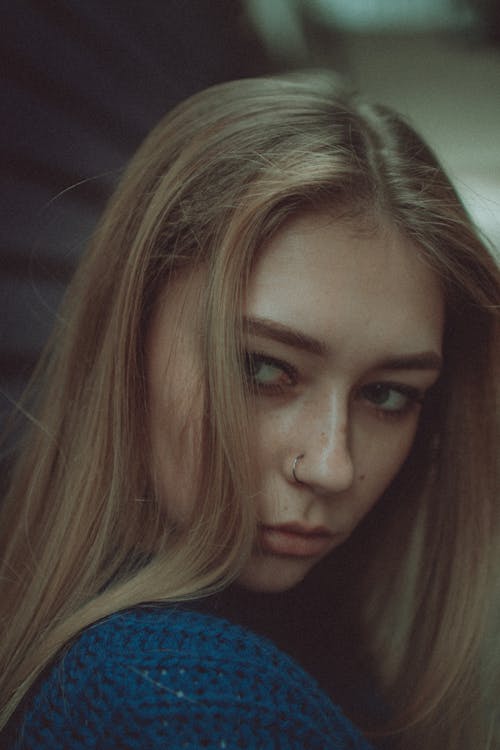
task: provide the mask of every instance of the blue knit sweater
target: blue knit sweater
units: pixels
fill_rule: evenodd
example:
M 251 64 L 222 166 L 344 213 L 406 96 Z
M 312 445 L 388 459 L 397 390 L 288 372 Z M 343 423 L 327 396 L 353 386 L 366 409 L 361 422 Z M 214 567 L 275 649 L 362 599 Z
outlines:
M 223 619 L 175 607 L 145 607 L 116 614 L 85 630 L 35 685 L 9 727 L 6 747 L 21 750 L 114 750 L 247 749 L 300 750 L 370 750 L 369 744 L 308 674 L 269 641 Z

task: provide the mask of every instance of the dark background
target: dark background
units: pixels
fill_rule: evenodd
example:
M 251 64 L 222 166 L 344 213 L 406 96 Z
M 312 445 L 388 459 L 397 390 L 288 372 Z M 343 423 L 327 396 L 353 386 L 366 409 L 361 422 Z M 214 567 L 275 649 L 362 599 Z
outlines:
M 142 139 L 168 109 L 190 94 L 222 80 L 262 73 L 273 68 L 255 33 L 247 23 L 239 0 L 17 0 L 1 3 L 1 49 L 0 82 L 2 107 L 0 157 L 0 262 L 0 418 L 4 417 L 21 391 L 55 319 L 58 302 L 77 261 L 122 170 Z

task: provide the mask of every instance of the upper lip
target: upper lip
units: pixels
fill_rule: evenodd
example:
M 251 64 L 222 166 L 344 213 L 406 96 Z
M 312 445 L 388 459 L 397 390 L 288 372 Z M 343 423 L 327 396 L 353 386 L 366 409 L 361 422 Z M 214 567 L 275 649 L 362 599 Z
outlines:
M 305 536 L 333 536 L 332 532 L 327 527 L 318 525 L 317 527 L 299 522 L 290 522 L 288 523 L 275 525 L 265 524 L 261 524 L 262 528 Z

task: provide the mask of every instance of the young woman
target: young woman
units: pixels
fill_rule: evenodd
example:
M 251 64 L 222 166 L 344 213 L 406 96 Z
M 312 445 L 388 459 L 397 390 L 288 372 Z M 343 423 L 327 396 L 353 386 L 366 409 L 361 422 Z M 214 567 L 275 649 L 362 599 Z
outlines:
M 2 509 L 2 633 L 0 672 L 4 734 L 13 747 L 369 747 L 350 719 L 379 747 L 469 750 L 495 746 L 493 700 L 498 662 L 489 638 L 494 617 L 498 527 L 497 482 L 498 271 L 436 159 L 408 125 L 384 107 L 368 105 L 326 73 L 237 81 L 208 89 L 177 107 L 152 133 L 133 160 L 107 210 L 66 297 L 59 327 L 36 376 L 33 415 Z

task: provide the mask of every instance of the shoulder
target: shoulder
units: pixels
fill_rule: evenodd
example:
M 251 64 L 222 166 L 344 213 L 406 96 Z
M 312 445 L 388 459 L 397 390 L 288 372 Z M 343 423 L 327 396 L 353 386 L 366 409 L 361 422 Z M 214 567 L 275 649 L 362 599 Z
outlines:
M 22 747 L 115 748 L 250 748 L 351 748 L 368 749 L 368 744 L 311 678 L 290 658 L 265 639 L 225 620 L 176 606 L 166 607 L 146 607 L 115 614 L 85 630 L 39 683 L 25 712 Z

